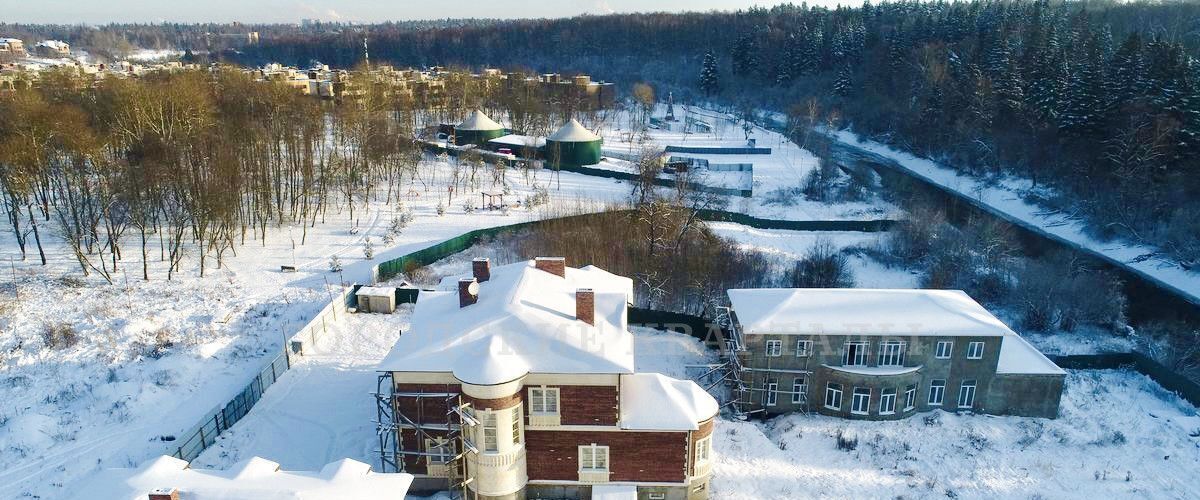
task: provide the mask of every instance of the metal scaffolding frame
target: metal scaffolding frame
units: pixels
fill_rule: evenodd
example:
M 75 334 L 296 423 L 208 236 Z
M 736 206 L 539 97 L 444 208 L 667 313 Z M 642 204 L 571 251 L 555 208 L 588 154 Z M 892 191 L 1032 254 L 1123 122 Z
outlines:
M 441 392 L 396 392 L 394 379 L 390 371 L 378 375 L 375 395 L 377 410 L 376 428 L 379 448 L 381 471 L 395 473 L 406 472 L 408 457 L 442 457 L 446 454 L 423 451 L 421 444 L 426 440 L 439 441 L 444 440 L 452 445 L 451 458 L 445 463 L 447 474 L 447 489 L 452 500 L 470 498 L 467 487 L 473 480 L 467 475 L 466 458 L 469 453 L 479 453 L 470 438 L 470 429 L 480 425 L 469 402 L 464 402 L 461 393 L 448 390 Z M 445 406 L 444 415 L 432 415 L 426 420 L 424 400 L 441 400 Z M 399 399 L 415 400 L 416 415 L 407 415 L 400 411 Z M 405 448 L 401 433 L 407 430 L 413 432 L 417 441 L 417 449 L 412 450 Z

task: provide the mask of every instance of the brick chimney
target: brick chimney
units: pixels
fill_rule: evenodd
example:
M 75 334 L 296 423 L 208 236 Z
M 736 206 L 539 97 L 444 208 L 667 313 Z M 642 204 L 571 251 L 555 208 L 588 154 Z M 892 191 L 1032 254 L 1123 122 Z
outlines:
M 474 258 L 472 264 L 473 277 L 480 283 L 488 281 L 490 278 L 490 259 L 486 258 Z
M 478 299 L 478 282 L 473 278 L 464 278 L 459 280 L 458 285 L 458 291 L 460 306 L 460 308 L 468 306 L 476 303 Z
M 575 297 L 576 301 L 576 319 L 591 325 L 595 325 L 595 316 L 594 291 L 589 288 L 581 288 L 576 291 Z
M 149 492 L 147 500 L 178 500 L 180 499 L 178 490 L 175 488 L 158 488 L 150 492 Z
M 565 257 L 537 257 L 535 260 L 535 267 L 540 270 L 565 278 Z

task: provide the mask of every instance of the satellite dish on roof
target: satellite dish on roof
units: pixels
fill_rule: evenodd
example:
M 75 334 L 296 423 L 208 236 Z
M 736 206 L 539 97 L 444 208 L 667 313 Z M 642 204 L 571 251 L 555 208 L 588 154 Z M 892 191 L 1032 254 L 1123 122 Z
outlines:
M 472 282 L 468 287 L 467 291 L 472 295 L 477 296 L 479 293 L 479 289 L 480 287 L 478 282 Z

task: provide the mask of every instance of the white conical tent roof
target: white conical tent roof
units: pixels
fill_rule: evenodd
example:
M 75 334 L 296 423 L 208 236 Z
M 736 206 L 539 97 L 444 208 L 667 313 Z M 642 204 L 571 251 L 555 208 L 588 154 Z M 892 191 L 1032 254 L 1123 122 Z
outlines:
M 548 138 L 549 141 L 562 142 L 591 142 L 600 140 L 599 136 L 591 132 L 576 120 L 573 117 L 569 122 Z
M 502 130 L 503 126 L 494 121 L 487 116 L 480 110 L 476 110 L 455 128 L 456 130 L 471 131 L 483 131 Z

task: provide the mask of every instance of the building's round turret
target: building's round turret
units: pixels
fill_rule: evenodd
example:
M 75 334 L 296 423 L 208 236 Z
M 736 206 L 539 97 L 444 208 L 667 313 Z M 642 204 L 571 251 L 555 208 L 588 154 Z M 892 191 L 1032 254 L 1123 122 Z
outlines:
M 547 138 L 545 149 L 545 158 L 552 167 L 567 167 L 599 164 L 601 157 L 602 138 L 587 129 L 575 119 L 571 119 L 570 121 L 553 134 Z
M 482 146 L 491 140 L 506 135 L 504 127 L 487 116 L 481 110 L 476 110 L 463 121 L 455 127 L 455 144 L 460 145 L 473 144 Z

